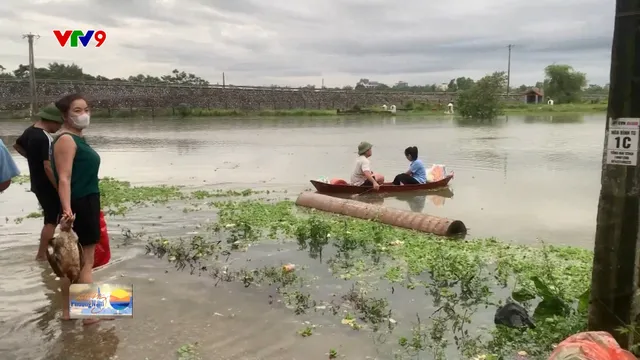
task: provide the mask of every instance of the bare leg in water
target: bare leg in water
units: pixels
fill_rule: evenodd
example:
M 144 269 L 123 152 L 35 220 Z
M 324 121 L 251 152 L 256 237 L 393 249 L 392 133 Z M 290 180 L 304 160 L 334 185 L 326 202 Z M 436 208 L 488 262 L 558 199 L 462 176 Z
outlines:
M 78 283 L 87 284 L 92 284 L 92 271 L 94 260 L 95 245 L 87 245 L 82 247 L 83 250 L 84 264 L 80 272 Z M 68 279 L 65 278 L 61 279 L 63 309 L 62 320 L 70 320 L 69 297 L 69 291 L 70 283 Z M 102 320 L 113 320 L 113 318 L 107 318 L 103 319 L 83 319 L 83 325 L 89 325 L 94 324 Z
M 62 320 L 70 320 L 70 292 L 69 294 L 70 286 L 70 281 L 65 277 L 60 279 L 61 292 L 62 298 Z
M 90 284 L 93 282 L 92 275 L 92 270 L 94 261 L 95 245 L 82 246 L 84 259 L 84 264 L 80 272 L 78 283 L 86 284 Z M 88 325 L 96 323 L 100 321 L 100 319 L 83 319 L 83 325 Z
M 40 239 L 40 243 L 36 257 L 36 261 L 46 261 L 47 259 L 48 246 L 49 240 L 53 238 L 55 234 L 55 230 L 58 225 L 52 224 L 45 224 L 42 229 Z

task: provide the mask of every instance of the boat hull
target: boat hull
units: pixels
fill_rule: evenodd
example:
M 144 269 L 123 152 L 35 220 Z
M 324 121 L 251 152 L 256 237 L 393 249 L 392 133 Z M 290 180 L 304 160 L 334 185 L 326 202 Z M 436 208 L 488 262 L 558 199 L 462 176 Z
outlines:
M 453 175 L 448 175 L 448 176 L 438 181 L 415 185 L 394 185 L 391 183 L 386 183 L 382 184 L 377 192 L 380 193 L 402 193 L 416 191 L 438 189 L 448 186 L 449 182 L 453 179 Z M 376 192 L 372 186 L 336 185 L 313 180 L 309 182 L 314 186 L 318 193 L 331 194 L 359 194 L 363 193 Z

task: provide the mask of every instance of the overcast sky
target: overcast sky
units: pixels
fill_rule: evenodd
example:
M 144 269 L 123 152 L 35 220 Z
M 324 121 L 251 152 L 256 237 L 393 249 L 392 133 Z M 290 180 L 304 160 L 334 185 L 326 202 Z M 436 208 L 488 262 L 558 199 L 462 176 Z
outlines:
M 0 65 L 12 70 L 19 64 L 28 62 L 28 46 L 22 35 L 31 32 L 41 35 L 35 46 L 36 66 L 45 66 L 48 62 L 76 63 L 88 73 L 110 77 L 123 77 L 140 73 L 162 76 L 175 68 L 196 74 L 214 83 L 221 82 L 221 73 L 225 72 L 228 85 L 321 85 L 323 77 L 327 87 L 354 85 L 361 77 L 392 84 L 400 80 L 415 84 L 441 83 L 460 76 L 477 78 L 494 71 L 507 69 L 507 44 L 515 44 L 512 54 L 512 85 L 531 84 L 543 79 L 543 67 L 552 63 L 565 63 L 586 74 L 590 83 L 608 83 L 615 0 L 457 0 L 438 1 L 410 0 L 112 0 L 1 0 L 0 5 Z M 54 29 L 104 30 L 108 36 L 102 47 L 61 48 L 53 34 Z

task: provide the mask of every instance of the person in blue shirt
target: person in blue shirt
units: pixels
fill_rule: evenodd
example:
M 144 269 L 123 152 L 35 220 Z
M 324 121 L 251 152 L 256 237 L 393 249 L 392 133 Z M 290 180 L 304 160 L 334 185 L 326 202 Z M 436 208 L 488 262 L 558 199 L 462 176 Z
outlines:
M 0 192 L 4 191 L 10 186 L 12 178 L 13 178 L 21 174 L 16 164 L 10 154 L 8 150 L 0 138 Z
M 405 149 L 405 154 L 406 158 L 410 161 L 410 166 L 408 170 L 404 173 L 399 174 L 394 178 L 393 185 L 408 185 L 425 184 L 427 181 L 426 170 L 422 161 L 418 157 L 418 148 L 414 146 Z

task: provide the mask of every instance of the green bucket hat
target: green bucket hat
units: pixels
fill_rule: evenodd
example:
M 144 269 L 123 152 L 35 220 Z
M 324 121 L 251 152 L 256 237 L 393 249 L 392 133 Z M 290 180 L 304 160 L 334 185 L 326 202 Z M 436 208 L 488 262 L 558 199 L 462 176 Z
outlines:
M 361 155 L 362 155 L 372 148 L 372 144 L 368 143 L 370 142 L 362 141 L 358 146 L 358 154 Z
M 63 123 L 62 114 L 58 108 L 52 103 L 42 108 L 35 116 L 44 120 L 51 121 L 59 123 Z

